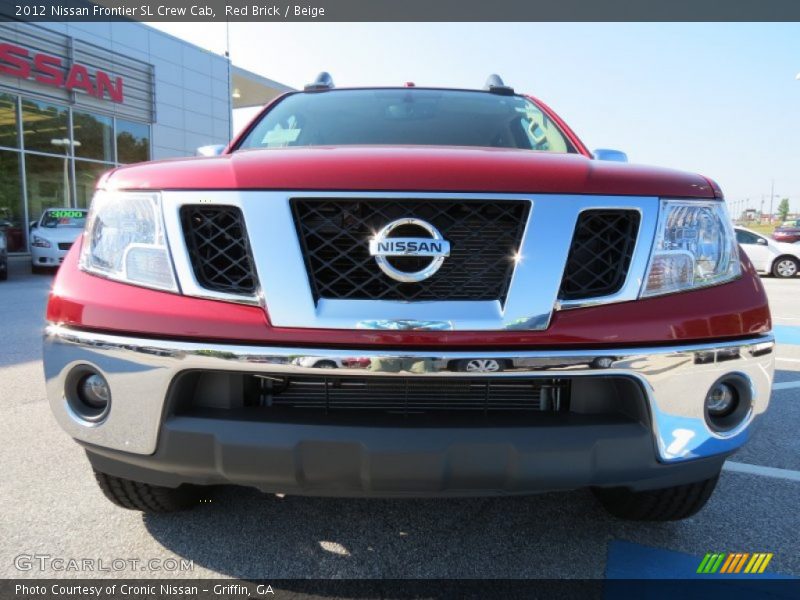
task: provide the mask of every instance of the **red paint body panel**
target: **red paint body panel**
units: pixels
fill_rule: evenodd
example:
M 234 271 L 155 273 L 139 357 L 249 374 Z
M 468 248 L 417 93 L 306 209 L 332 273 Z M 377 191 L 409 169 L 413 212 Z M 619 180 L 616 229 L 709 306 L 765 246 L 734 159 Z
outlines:
M 714 191 L 704 177 L 671 170 L 593 160 L 578 154 L 541 153 L 528 150 L 475 148 L 351 146 L 246 150 L 218 157 L 170 160 L 139 164 L 117 169 L 102 180 L 101 185 L 108 189 L 137 189 L 160 190 L 179 189 L 206 190 L 235 189 L 393 191 L 594 194 L 714 198 Z
M 77 268 L 77 258 L 80 244 L 75 244 L 58 273 L 48 306 L 47 317 L 49 321 L 81 328 L 141 336 L 236 342 L 248 344 L 312 346 L 454 348 L 465 347 L 512 348 L 644 345 L 733 338 L 770 331 L 771 323 L 765 291 L 747 259 L 743 255 L 744 275 L 738 280 L 721 286 L 640 301 L 556 312 L 548 330 L 532 332 L 417 332 L 273 328 L 262 308 L 187 297 L 123 284 L 86 274 Z

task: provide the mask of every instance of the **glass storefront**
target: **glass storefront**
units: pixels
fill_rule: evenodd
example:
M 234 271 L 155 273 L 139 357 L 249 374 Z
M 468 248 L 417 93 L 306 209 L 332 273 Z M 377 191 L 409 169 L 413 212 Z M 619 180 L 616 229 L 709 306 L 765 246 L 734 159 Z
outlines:
M 27 252 L 29 223 L 39 218 L 44 210 L 51 207 L 88 207 L 96 180 L 104 172 L 118 165 L 150 160 L 150 125 L 83 111 L 47 101 L 36 100 L 0 92 L 0 228 L 6 231 L 9 252 Z

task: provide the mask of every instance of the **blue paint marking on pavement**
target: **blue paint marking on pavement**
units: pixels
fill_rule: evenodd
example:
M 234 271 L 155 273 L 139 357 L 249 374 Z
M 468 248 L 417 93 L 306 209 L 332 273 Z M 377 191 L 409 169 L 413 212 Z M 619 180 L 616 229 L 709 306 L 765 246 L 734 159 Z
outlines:
M 800 345 L 800 326 L 774 325 L 773 329 L 777 343 L 785 344 Z

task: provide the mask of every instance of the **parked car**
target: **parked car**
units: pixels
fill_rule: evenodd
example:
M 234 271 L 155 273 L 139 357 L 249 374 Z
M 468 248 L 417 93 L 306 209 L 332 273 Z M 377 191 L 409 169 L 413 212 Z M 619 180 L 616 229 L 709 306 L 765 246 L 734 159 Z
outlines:
M 0 281 L 5 281 L 8 277 L 8 262 L 7 239 L 5 231 L 0 228 Z
M 30 231 L 32 266 L 33 272 L 38 272 L 48 269 L 58 268 L 63 261 L 72 245 L 82 232 L 86 221 L 87 210 L 83 209 L 61 208 L 49 208 L 44 211 L 39 219 L 33 223 Z
M 789 278 L 796 276 L 800 268 L 800 244 L 796 243 L 792 244 L 775 241 L 746 228 L 736 227 L 736 234 L 737 240 L 746 253 L 758 273 L 771 274 L 776 277 Z
M 739 248 L 720 188 L 702 175 L 628 164 L 620 151 L 589 150 L 549 106 L 490 77 L 482 90 L 413 87 L 336 89 L 327 73 L 303 90 L 275 99 L 226 149 L 204 148 L 203 157 L 123 166 L 100 179 L 84 235 L 65 258 L 48 303 L 44 357 L 49 403 L 59 425 L 84 447 L 103 493 L 118 506 L 157 513 L 196 506 L 204 485 L 242 484 L 273 493 L 351 496 L 448 496 L 517 494 L 588 487 L 614 516 L 640 520 L 674 520 L 696 514 L 711 496 L 725 459 L 753 435 L 752 426 L 767 410 L 775 366 L 767 295 L 752 265 Z
M 797 220 L 785 223 L 778 227 L 774 230 L 772 236 L 774 240 L 787 243 L 795 243 L 800 241 L 800 220 Z

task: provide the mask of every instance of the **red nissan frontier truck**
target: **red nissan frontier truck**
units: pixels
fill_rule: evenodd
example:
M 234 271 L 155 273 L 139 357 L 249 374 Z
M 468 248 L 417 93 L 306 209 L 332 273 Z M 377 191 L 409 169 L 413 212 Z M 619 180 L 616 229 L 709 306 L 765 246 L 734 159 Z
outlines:
M 207 485 L 233 484 L 284 494 L 392 497 L 506 495 L 591 487 L 602 506 L 620 518 L 670 521 L 694 515 L 708 501 L 726 457 L 746 442 L 769 402 L 774 359 L 770 312 L 762 284 L 736 242 L 721 190 L 701 175 L 627 164 L 622 152 L 590 150 L 548 106 L 490 77 L 484 89 L 396 88 L 336 88 L 324 73 L 313 84 L 275 99 L 225 148 L 203 150 L 211 156 L 136 164 L 115 169 L 99 180 L 84 233 L 63 262 L 48 302 L 44 357 L 49 402 L 59 425 L 83 447 L 107 498 L 124 508 L 162 512 L 192 507 Z

